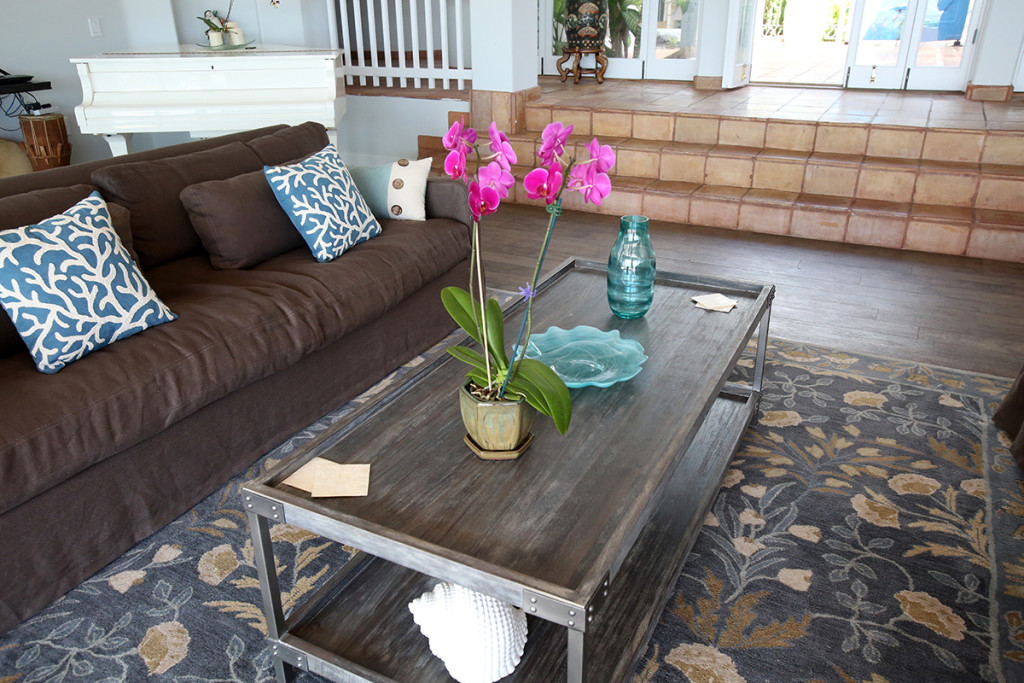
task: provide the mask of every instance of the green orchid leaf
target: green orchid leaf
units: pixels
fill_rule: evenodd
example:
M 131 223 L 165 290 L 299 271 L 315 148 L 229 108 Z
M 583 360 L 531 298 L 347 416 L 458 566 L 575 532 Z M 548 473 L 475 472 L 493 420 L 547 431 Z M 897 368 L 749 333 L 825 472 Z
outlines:
M 462 346 L 454 346 L 447 349 L 448 353 L 457 359 L 468 364 L 473 367 L 480 370 L 482 373 L 486 373 L 487 368 L 486 361 L 482 355 L 476 351 Z M 485 379 L 484 384 L 487 384 Z
M 541 412 L 548 415 L 554 420 L 556 428 L 563 434 L 567 431 L 571 418 L 571 396 L 564 382 L 550 367 L 535 359 L 523 359 L 514 383 L 516 390 L 524 393 L 531 404 Z M 531 394 L 539 393 L 543 397 L 544 407 L 530 400 Z
M 475 302 L 467 291 L 461 288 L 452 286 L 444 288 L 441 293 L 442 304 L 455 322 L 478 343 L 482 343 L 480 331 L 476 321 L 479 316 L 479 308 L 474 316 L 474 306 Z
M 499 371 L 504 371 L 510 364 L 504 348 L 504 321 L 501 308 L 496 299 L 490 298 L 487 303 L 485 320 L 488 337 L 488 346 L 492 357 L 495 361 Z

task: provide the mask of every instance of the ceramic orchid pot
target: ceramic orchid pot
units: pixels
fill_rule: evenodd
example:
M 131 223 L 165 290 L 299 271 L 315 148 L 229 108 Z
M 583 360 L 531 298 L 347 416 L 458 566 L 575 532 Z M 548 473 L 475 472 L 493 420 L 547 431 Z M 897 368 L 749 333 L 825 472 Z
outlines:
M 517 401 L 489 401 L 481 399 L 471 394 L 468 383 L 459 388 L 461 417 L 468 433 L 467 445 L 480 457 L 486 459 L 514 459 L 524 452 L 532 439 L 531 427 L 537 414 L 537 410 L 521 398 Z

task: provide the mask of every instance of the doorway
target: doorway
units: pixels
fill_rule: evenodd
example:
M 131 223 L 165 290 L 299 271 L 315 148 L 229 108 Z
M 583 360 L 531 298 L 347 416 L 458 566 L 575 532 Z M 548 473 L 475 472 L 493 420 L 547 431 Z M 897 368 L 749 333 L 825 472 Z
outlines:
M 755 31 L 751 81 L 759 83 L 841 87 L 844 81 L 849 35 L 851 0 L 759 0 L 758 15 L 761 19 L 760 30 Z

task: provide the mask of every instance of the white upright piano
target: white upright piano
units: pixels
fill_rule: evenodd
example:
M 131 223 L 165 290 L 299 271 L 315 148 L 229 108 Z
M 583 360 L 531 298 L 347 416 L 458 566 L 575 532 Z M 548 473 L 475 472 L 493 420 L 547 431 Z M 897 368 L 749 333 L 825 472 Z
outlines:
M 188 132 L 194 137 L 205 137 L 277 124 L 298 124 L 312 120 L 324 124 L 332 141 L 336 143 L 336 121 L 344 112 L 344 81 L 338 78 L 339 51 L 266 45 L 261 47 L 214 51 L 195 45 L 135 52 L 111 52 L 92 57 L 70 59 L 77 68 L 83 91 L 83 103 L 75 108 L 75 118 L 82 133 L 104 136 L 115 156 L 130 152 L 132 132 Z

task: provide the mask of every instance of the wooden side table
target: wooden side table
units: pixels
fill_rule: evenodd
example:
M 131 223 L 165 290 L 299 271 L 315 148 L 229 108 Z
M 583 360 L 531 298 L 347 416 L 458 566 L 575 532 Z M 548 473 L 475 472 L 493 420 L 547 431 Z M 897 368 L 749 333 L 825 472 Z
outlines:
M 608 61 L 601 48 L 577 48 L 563 48 L 563 55 L 556 64 L 562 83 L 566 81 L 568 74 L 573 74 L 574 83 L 579 83 L 581 75 L 594 74 L 598 83 L 602 83 L 608 66 Z M 596 60 L 596 68 L 584 68 L 580 66 L 582 57 L 589 54 L 594 55 Z M 563 66 L 573 56 L 575 57 L 571 68 L 566 70 Z

